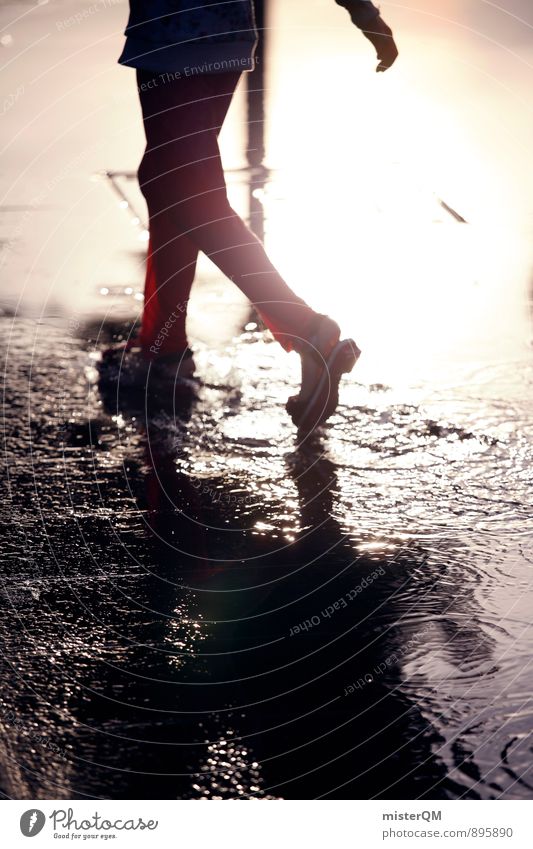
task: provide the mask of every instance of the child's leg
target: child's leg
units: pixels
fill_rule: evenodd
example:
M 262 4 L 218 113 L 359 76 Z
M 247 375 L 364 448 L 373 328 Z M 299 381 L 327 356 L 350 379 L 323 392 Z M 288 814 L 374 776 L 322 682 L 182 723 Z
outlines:
M 144 294 L 144 308 L 140 338 L 142 348 L 151 359 L 158 354 L 172 354 L 187 349 L 186 319 L 189 297 L 194 277 L 199 251 L 196 243 L 187 236 L 177 233 L 174 215 L 163 213 L 153 215 L 150 220 L 150 242 L 148 248 Z M 211 105 L 214 131 L 218 137 L 231 101 L 231 96 L 213 98 Z M 156 98 L 152 98 L 152 107 L 158 111 Z M 156 77 L 157 84 L 162 85 L 161 77 Z M 164 111 L 166 103 L 164 99 L 161 104 Z
M 148 357 L 153 358 L 157 353 L 166 354 L 179 352 L 187 348 L 186 319 L 188 301 L 195 273 L 199 250 L 195 242 L 185 235 L 178 235 L 173 214 L 159 213 L 150 218 L 150 240 L 148 250 L 145 284 L 145 295 L 141 334 L 141 344 Z M 218 97 L 211 102 L 211 110 L 214 121 L 213 128 L 218 136 L 231 101 L 231 97 Z M 161 86 L 161 78 L 155 78 Z M 155 107 L 155 98 L 152 102 Z
M 147 139 L 147 148 L 139 170 L 139 180 L 149 207 L 151 224 L 160 216 L 173 224 L 167 227 L 181 238 L 185 235 L 217 265 L 223 273 L 233 280 L 256 307 L 280 343 L 289 351 L 297 339 L 306 338 L 316 316 L 309 306 L 288 287 L 268 258 L 261 243 L 229 205 L 217 138 L 219 126 L 217 115 L 222 104 L 227 110 L 239 77 L 236 73 L 205 75 L 170 81 L 154 86 L 142 85 L 144 72 L 140 72 L 140 96 Z
M 174 222 L 164 215 L 150 217 L 150 239 L 147 260 L 144 297 L 144 305 L 140 338 L 141 346 L 146 357 L 153 360 L 158 354 L 165 355 L 180 352 L 187 348 L 186 319 L 187 304 L 194 277 L 197 259 L 199 251 L 195 243 L 186 236 L 176 236 Z

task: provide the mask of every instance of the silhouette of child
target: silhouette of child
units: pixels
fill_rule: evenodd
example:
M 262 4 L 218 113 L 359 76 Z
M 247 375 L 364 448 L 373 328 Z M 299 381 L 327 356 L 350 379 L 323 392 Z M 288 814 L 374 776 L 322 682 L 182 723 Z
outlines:
M 287 401 L 287 410 L 300 430 L 308 432 L 332 414 L 338 404 L 338 387 L 342 374 L 352 369 L 360 352 L 352 340 L 340 340 L 339 325 L 329 317 L 317 313 L 289 287 L 267 256 L 263 246 L 229 204 L 217 138 L 242 72 L 253 70 L 257 34 L 252 0 L 216 2 L 205 0 L 130 0 L 130 15 L 126 32 L 126 44 L 118 62 L 136 69 L 147 146 L 137 176 L 148 207 L 150 233 L 141 336 L 123 346 L 129 350 L 136 348 L 158 373 L 171 379 L 193 375 L 194 365 L 185 330 L 187 305 L 199 251 L 203 251 L 247 296 L 284 350 L 297 350 L 302 360 L 301 392 Z M 370 0 L 337 0 L 376 48 L 379 61 L 377 71 L 385 71 L 396 60 L 397 52 L 391 32 Z

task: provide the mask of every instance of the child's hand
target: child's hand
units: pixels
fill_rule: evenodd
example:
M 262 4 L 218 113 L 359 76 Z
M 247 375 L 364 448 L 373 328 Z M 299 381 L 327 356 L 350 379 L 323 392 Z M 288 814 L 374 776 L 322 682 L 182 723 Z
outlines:
M 377 56 L 380 61 L 376 69 L 377 72 L 383 72 L 392 66 L 398 56 L 398 50 L 395 44 L 392 31 L 379 15 L 369 24 L 367 29 L 363 29 L 364 35 L 369 39 L 376 49 Z

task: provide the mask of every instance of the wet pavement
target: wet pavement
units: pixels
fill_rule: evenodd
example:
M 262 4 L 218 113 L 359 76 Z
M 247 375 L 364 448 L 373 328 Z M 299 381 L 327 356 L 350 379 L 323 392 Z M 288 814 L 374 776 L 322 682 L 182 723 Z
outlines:
M 269 147 L 276 170 L 255 197 L 265 209 L 267 243 L 273 257 L 313 304 L 339 316 L 364 349 L 358 369 L 343 383 L 339 410 L 318 435 L 299 444 L 283 404 L 297 386 L 297 363 L 263 333 L 245 301 L 207 262 L 201 265 L 189 317 L 199 381 L 165 399 L 99 385 L 95 357 L 104 344 L 129 335 L 141 307 L 144 226 L 96 172 L 134 169 L 139 135 L 124 155 L 117 137 L 81 158 L 74 145 L 66 170 L 52 140 L 48 158 L 17 185 L 3 184 L 4 268 L 11 282 L 2 297 L 3 403 L 1 598 L 0 791 L 13 798 L 532 798 L 532 742 L 531 341 L 527 298 L 531 259 L 527 182 L 514 181 L 492 146 L 471 190 L 458 177 L 472 174 L 469 148 L 455 184 L 431 168 L 413 173 L 413 150 L 382 158 L 379 109 L 374 113 L 379 174 L 345 166 L 353 135 L 337 141 L 337 158 L 323 171 L 311 167 L 328 132 L 326 121 L 301 160 L 282 156 L 284 97 L 274 98 Z M 480 188 L 486 173 L 505 184 L 506 205 L 487 210 Z M 231 193 L 244 213 L 248 202 L 247 173 L 231 172 Z M 226 143 L 229 168 L 242 164 L 229 127 Z M 522 114 L 511 132 L 520 159 Z M 126 132 L 139 121 L 130 96 Z M 136 186 L 126 179 L 124 189 L 137 209 Z M 377 96 L 394 101 L 403 82 Z M 34 142 L 20 120 L 29 160 Z M 369 130 L 359 143 L 367 157 L 372 147 Z M 123 10 L 109 8 L 105 14 L 118 22 Z M 342 111 L 334 96 L 325 111 Z
M 361 384 L 355 377 L 345 386 L 343 404 L 321 437 L 299 446 L 281 403 L 287 394 L 285 356 L 251 330 L 219 351 L 197 345 L 201 383 L 190 398 L 179 396 L 162 411 L 127 393 L 101 397 L 88 364 L 92 329 L 86 325 L 65 342 L 65 325 L 57 319 L 36 323 L 19 319 L 10 340 L 4 441 L 9 497 L 4 502 L 3 601 L 2 789 L 12 797 L 86 796 L 186 798 L 281 797 L 519 797 L 530 795 L 531 548 L 526 535 L 531 456 L 520 424 L 528 405 L 471 397 L 472 388 L 446 419 L 431 404 L 402 398 L 391 388 Z

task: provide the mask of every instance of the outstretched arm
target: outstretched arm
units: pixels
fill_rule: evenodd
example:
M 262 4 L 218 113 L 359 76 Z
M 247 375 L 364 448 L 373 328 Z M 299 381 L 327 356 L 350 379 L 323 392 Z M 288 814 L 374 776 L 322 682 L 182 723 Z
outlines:
M 336 0 L 337 4 L 346 8 L 350 15 L 352 22 L 359 28 L 375 47 L 379 63 L 376 70 L 381 73 L 391 67 L 399 54 L 391 30 L 381 17 L 379 10 L 370 0 Z

